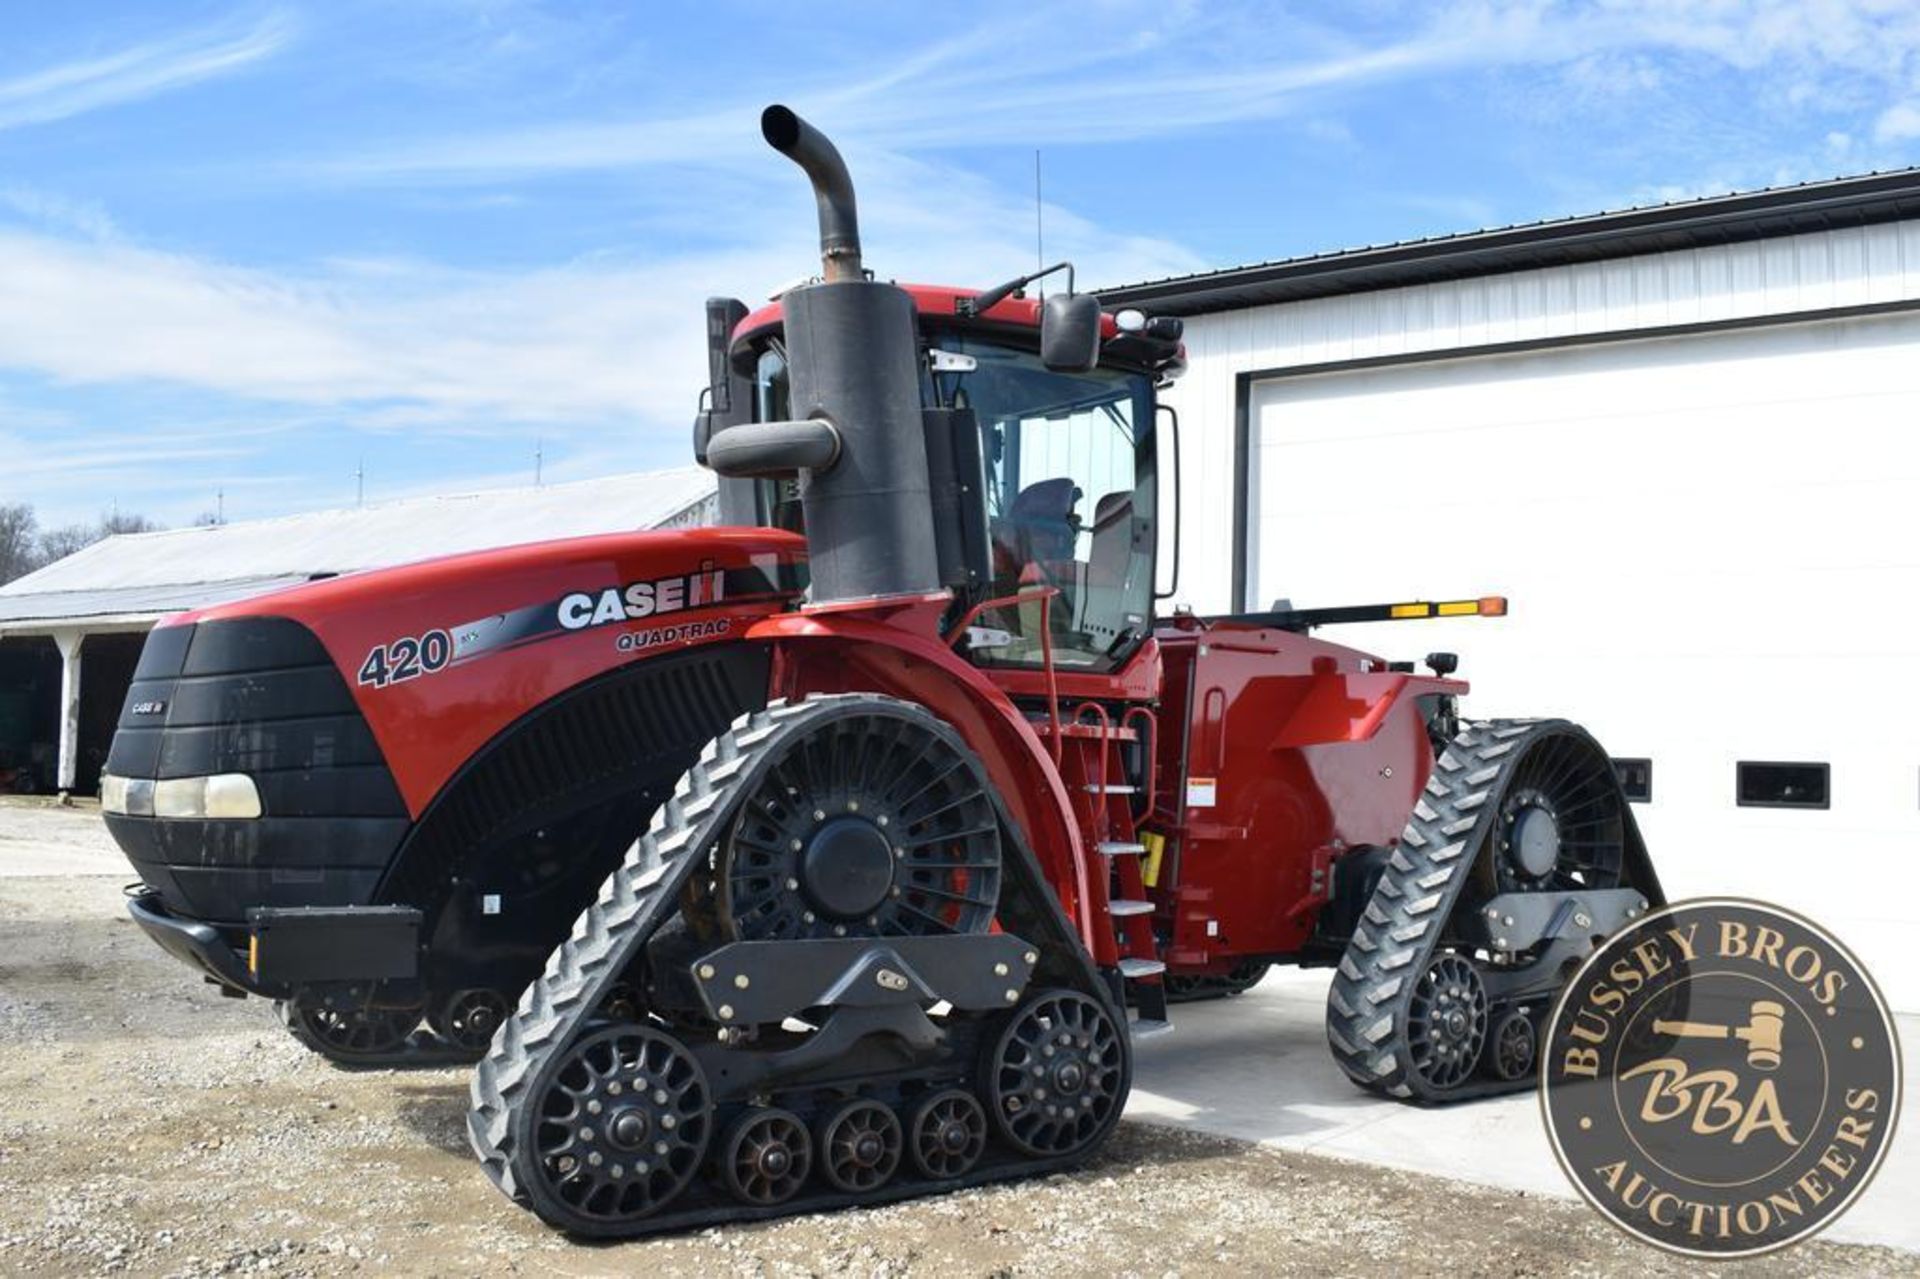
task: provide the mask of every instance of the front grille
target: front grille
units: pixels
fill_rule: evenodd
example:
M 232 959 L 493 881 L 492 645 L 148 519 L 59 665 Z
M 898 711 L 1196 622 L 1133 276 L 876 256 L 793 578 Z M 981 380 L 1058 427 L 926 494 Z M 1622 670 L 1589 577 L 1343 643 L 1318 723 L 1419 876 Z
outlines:
M 162 779 L 240 772 L 255 778 L 264 814 L 253 820 L 200 820 L 108 815 L 109 829 L 168 909 L 202 919 L 238 921 L 251 906 L 361 904 L 369 899 L 409 824 L 407 809 L 348 687 L 317 637 L 289 618 L 253 617 L 155 629 L 143 649 L 105 768 L 117 777 Z

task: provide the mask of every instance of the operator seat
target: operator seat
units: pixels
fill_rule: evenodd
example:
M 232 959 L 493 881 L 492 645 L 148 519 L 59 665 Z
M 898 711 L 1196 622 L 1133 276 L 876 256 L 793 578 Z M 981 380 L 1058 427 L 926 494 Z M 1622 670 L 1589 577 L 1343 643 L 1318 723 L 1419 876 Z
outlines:
M 995 579 L 1005 581 L 1021 581 L 1030 564 L 1051 564 L 1071 557 L 1077 529 L 1072 514 L 1083 494 L 1071 478 L 1063 477 L 1040 480 L 1020 490 L 1002 517 L 994 521 Z
M 1119 637 L 1113 622 L 1120 616 L 1134 562 L 1133 547 L 1133 494 L 1123 489 L 1104 495 L 1097 501 L 1077 627 L 1110 643 Z

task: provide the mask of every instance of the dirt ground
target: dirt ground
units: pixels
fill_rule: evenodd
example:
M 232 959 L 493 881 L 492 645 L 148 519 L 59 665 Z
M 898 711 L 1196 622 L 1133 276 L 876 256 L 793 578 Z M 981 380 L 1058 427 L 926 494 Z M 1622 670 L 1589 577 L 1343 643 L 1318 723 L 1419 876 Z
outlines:
M 148 942 L 124 916 L 115 880 L 96 877 L 0 878 L 0 1272 L 40 1274 L 405 1273 L 1009 1275 L 1378 1274 L 1487 1275 L 1712 1273 L 1632 1242 L 1579 1206 L 1310 1156 L 1277 1152 L 1130 1122 L 1081 1173 L 862 1211 L 615 1246 L 572 1244 L 510 1205 L 482 1177 L 464 1144 L 465 1070 L 344 1072 L 306 1054 L 283 1032 L 265 1002 L 223 1000 Z M 1737 1268 L 1743 1275 L 1920 1274 L 1912 1253 L 1817 1244 Z

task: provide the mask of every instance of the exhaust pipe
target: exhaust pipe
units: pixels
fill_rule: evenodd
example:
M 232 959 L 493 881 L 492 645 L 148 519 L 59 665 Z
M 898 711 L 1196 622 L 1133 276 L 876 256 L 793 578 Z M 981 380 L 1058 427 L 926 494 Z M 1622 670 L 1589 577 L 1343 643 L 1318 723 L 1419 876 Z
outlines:
M 816 196 L 824 280 L 830 282 L 861 279 L 863 272 L 855 196 L 851 179 L 843 159 L 831 141 L 785 106 L 775 104 L 763 110 L 760 127 L 768 144 L 795 162 L 807 173 Z

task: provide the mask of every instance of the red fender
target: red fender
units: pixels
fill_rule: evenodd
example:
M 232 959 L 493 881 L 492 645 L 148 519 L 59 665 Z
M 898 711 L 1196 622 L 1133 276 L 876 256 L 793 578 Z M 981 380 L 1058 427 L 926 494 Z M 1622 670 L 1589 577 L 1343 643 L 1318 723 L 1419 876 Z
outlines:
M 752 625 L 744 638 L 774 645 L 773 695 L 797 698 L 813 693 L 872 692 L 922 704 L 954 727 L 982 761 L 992 782 L 1090 953 L 1098 955 L 1079 831 L 1068 792 L 1044 744 L 1019 710 L 995 684 L 929 634 L 847 613 L 780 614 Z

